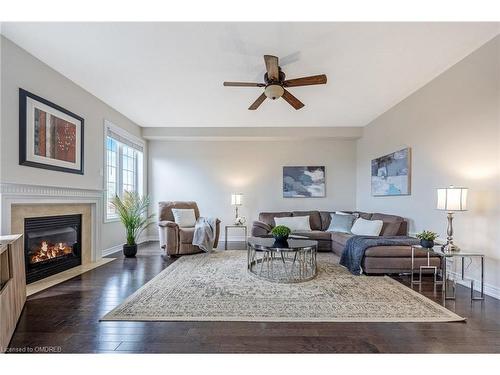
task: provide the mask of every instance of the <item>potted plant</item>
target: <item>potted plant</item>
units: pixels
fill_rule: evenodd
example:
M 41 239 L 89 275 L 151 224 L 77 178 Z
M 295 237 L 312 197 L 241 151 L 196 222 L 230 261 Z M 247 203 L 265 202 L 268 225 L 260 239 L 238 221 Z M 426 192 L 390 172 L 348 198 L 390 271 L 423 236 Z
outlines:
M 434 241 L 438 236 L 438 234 L 434 232 L 425 230 L 420 233 L 416 234 L 416 238 L 420 239 L 420 245 L 425 248 L 431 248 L 435 245 Z
M 278 225 L 272 229 L 271 233 L 276 241 L 277 242 L 286 242 L 291 231 L 288 227 L 282 225 Z
M 126 231 L 127 242 L 123 246 L 123 254 L 127 257 L 135 257 L 137 250 L 137 240 L 145 228 L 149 225 L 154 214 L 147 216 L 147 211 L 150 204 L 150 198 L 147 196 L 140 197 L 138 193 L 125 191 L 125 192 L 122 198 L 115 196 L 111 203 L 116 210 L 121 221 L 125 227 Z

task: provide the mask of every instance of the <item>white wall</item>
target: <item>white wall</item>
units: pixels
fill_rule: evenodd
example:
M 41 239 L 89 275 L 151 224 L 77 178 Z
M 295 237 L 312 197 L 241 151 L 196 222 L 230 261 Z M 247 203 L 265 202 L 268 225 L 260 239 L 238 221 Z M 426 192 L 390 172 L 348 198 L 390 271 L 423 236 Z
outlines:
M 103 186 L 103 177 L 100 172 L 103 167 L 103 127 L 105 118 L 136 136 L 141 136 L 140 128 L 134 123 L 68 79 L 2 36 L 0 40 L 1 49 L 1 160 L 0 181 L 6 183 L 15 183 L 102 190 Z M 20 87 L 51 101 L 83 117 L 85 121 L 84 140 L 85 145 L 84 166 L 84 175 L 73 174 L 41 169 L 19 165 L 18 155 L 19 139 L 18 128 L 19 124 L 18 91 Z M 124 242 L 123 230 L 121 224 L 117 223 L 103 224 L 101 247 L 105 249 L 118 245 Z
M 243 205 L 240 209 L 240 215 L 247 217 L 250 230 L 251 220 L 256 220 L 260 211 L 300 210 L 315 209 L 320 210 L 353 209 L 355 204 L 355 140 L 307 140 L 305 141 L 183 141 L 179 142 L 165 141 L 149 141 L 149 190 L 155 208 L 158 201 L 169 200 L 193 200 L 197 202 L 202 215 L 220 217 L 223 225 L 233 223 L 234 208 L 230 205 L 230 192 L 242 192 L 244 196 Z M 326 198 L 282 198 L 282 167 L 286 165 L 326 165 Z M 234 232 L 234 237 L 242 234 Z
M 446 213 L 436 210 L 436 188 L 452 184 L 469 188 L 469 211 L 455 214 L 454 226 L 456 243 L 465 249 L 486 253 L 486 279 L 489 286 L 488 291 L 500 297 L 500 96 L 500 36 L 492 40 L 368 125 L 364 130 L 364 135 L 357 143 L 357 208 L 366 211 L 378 211 L 401 215 L 411 219 L 410 232 L 426 229 L 440 233 L 442 239 L 446 238 Z M 372 197 L 370 189 L 370 160 L 407 146 L 412 147 L 412 192 L 410 196 L 392 197 Z M 474 276 L 478 277 L 478 265 L 474 263 L 471 267 Z

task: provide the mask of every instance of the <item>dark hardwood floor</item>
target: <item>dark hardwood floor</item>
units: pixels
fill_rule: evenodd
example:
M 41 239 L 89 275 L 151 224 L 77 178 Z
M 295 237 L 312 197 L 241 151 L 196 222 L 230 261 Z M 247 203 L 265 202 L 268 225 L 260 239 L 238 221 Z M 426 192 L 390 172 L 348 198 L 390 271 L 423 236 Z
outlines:
M 269 323 L 247 322 L 99 322 L 100 318 L 174 261 L 162 258 L 156 242 L 142 246 L 136 259 L 125 259 L 117 252 L 118 259 L 112 262 L 29 297 L 9 348 L 10 352 L 50 352 L 83 353 L 103 352 L 124 353 L 275 353 L 294 352 L 327 353 L 500 353 L 500 301 L 489 297 L 483 302 L 470 302 L 469 289 L 458 286 L 456 302 L 446 301 L 446 307 L 467 318 L 467 322 L 437 323 Z M 422 293 L 436 301 L 442 303 L 439 286 L 436 296 L 430 279 L 422 286 Z M 408 278 L 402 277 L 397 279 L 408 285 Z M 244 244 L 234 244 L 230 248 L 241 248 Z

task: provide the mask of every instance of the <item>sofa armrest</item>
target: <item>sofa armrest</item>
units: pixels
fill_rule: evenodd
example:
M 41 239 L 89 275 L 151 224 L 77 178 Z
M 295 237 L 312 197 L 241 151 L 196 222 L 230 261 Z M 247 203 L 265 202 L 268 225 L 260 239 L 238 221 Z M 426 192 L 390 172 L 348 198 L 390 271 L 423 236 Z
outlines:
M 272 228 L 269 224 L 259 221 L 253 221 L 251 232 L 251 235 L 256 237 L 268 235 L 272 229 Z
M 159 227 L 165 227 L 174 228 L 178 228 L 178 224 L 172 221 L 162 220 L 164 221 L 159 221 L 158 224 Z
M 158 224 L 160 247 L 165 251 L 167 255 L 175 255 L 178 253 L 179 243 L 179 226 L 175 222 L 169 221 L 159 221 Z

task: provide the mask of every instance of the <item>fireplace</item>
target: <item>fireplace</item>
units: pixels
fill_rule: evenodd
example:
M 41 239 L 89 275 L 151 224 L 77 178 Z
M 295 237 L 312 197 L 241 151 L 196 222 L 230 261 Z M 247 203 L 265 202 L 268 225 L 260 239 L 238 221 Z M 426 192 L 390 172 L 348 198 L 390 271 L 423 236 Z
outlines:
M 25 246 L 25 257 L 26 275 L 27 283 L 33 282 L 76 266 L 80 265 L 82 261 L 81 256 L 81 215 L 66 215 L 45 217 L 25 218 L 24 224 Z

